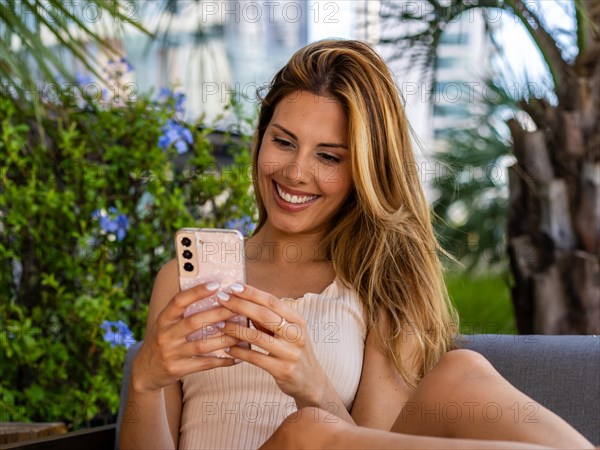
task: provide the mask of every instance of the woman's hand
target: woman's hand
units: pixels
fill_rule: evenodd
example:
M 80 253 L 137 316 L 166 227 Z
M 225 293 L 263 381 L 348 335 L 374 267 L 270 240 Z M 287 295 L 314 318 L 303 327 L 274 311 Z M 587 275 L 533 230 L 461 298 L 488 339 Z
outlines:
M 218 283 L 213 282 L 200 285 L 175 295 L 157 317 L 153 325 L 149 327 L 145 339 L 132 364 L 132 388 L 140 393 L 159 390 L 177 381 L 188 374 L 213 368 L 234 365 L 234 359 L 213 357 L 198 357 L 201 355 L 232 346 L 239 342 L 235 337 L 225 335 L 220 331 L 209 337 L 194 341 L 188 341 L 187 336 L 200 329 L 210 326 L 221 328 L 225 321 L 236 315 L 230 310 L 220 306 L 188 316 L 184 319 L 183 314 L 188 306 L 215 293 L 219 287 Z
M 248 328 L 238 324 L 227 322 L 223 332 L 239 340 L 255 345 L 268 352 L 268 354 L 239 347 L 231 347 L 227 354 L 262 368 L 271 374 L 282 391 L 295 399 L 298 406 L 317 405 L 324 397 L 324 391 L 330 384 L 327 376 L 314 355 L 306 323 L 302 316 L 292 309 L 282 300 L 268 293 L 247 285 L 233 284 L 230 289 L 230 296 L 228 300 L 219 299 L 221 304 L 235 313 L 247 316 L 257 329 Z

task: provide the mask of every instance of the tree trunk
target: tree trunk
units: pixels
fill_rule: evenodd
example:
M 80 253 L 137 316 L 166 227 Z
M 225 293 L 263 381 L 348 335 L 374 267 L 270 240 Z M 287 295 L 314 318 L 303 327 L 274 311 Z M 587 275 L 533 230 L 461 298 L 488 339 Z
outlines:
M 509 256 L 513 279 L 512 294 L 519 333 L 560 334 L 600 334 L 600 129 L 599 125 L 600 97 L 600 41 L 596 33 L 591 38 L 585 50 L 581 52 L 564 81 L 568 87 L 555 107 L 541 101 L 522 105 L 538 125 L 536 131 L 525 131 L 514 119 L 508 123 L 514 142 L 514 153 L 517 161 L 509 170 L 509 205 L 508 226 Z M 590 2 L 590 18 L 596 25 L 600 25 L 600 7 Z

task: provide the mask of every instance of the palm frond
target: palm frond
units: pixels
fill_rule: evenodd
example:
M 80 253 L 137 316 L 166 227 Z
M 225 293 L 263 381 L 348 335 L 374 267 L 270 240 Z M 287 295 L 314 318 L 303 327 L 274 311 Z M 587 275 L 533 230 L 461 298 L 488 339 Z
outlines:
M 38 86 L 52 86 L 54 93 L 64 99 L 64 89 L 75 84 L 75 76 L 65 62 L 71 59 L 81 64 L 90 72 L 102 80 L 98 58 L 89 48 L 93 46 L 110 56 L 115 56 L 119 53 L 111 44 L 111 39 L 117 38 L 127 26 L 151 35 L 139 22 L 132 10 L 133 2 L 108 2 L 100 0 L 84 0 L 70 4 L 57 0 L 6 0 L 0 3 L 0 82 L 5 88 L 10 87 L 7 94 L 13 97 L 16 103 L 22 107 L 32 106 L 39 112 L 39 102 L 44 101 Z M 81 13 L 92 8 L 112 26 L 104 34 L 99 28 L 100 23 L 95 24 Z
M 554 89 L 556 94 L 566 87 L 569 74 L 569 65 L 563 56 L 563 52 L 559 43 L 547 29 L 544 21 L 524 0 L 451 0 L 443 4 L 437 0 L 425 0 L 422 8 L 407 8 L 403 3 L 392 0 L 383 0 L 381 17 L 383 22 L 389 22 L 388 30 L 381 31 L 384 35 L 380 42 L 384 45 L 388 44 L 397 47 L 391 58 L 403 58 L 419 68 L 426 78 L 435 81 L 436 59 L 441 35 L 449 24 L 468 11 L 475 9 L 497 9 L 508 12 L 519 20 L 538 47 L 554 81 Z M 498 41 L 492 42 L 501 51 L 502 47 Z M 486 29 L 493 35 L 493 30 L 487 25 Z

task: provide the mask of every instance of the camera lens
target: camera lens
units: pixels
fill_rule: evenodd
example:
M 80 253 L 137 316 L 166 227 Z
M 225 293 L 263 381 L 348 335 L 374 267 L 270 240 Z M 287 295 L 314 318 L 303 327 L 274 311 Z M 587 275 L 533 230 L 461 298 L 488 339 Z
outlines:
M 192 257 L 192 252 L 189 250 L 184 250 L 182 253 L 183 257 L 186 259 L 191 259 Z
M 188 262 L 184 264 L 184 270 L 190 272 L 194 270 L 194 265 Z
M 188 247 L 191 245 L 191 241 L 188 237 L 184 237 L 183 239 L 182 237 L 181 243 L 183 246 Z

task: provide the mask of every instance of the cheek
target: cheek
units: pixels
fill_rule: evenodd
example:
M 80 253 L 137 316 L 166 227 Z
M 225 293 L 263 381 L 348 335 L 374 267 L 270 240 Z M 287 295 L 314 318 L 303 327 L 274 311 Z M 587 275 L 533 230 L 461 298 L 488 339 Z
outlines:
M 319 171 L 319 184 L 322 191 L 331 195 L 337 194 L 344 196 L 350 191 L 352 184 L 351 174 L 346 166 L 326 166 Z
M 276 172 L 278 167 L 281 167 L 281 163 L 276 157 L 276 153 L 271 150 L 268 145 L 263 144 L 260 149 L 257 162 L 258 163 L 259 177 L 266 176 L 272 176 Z

